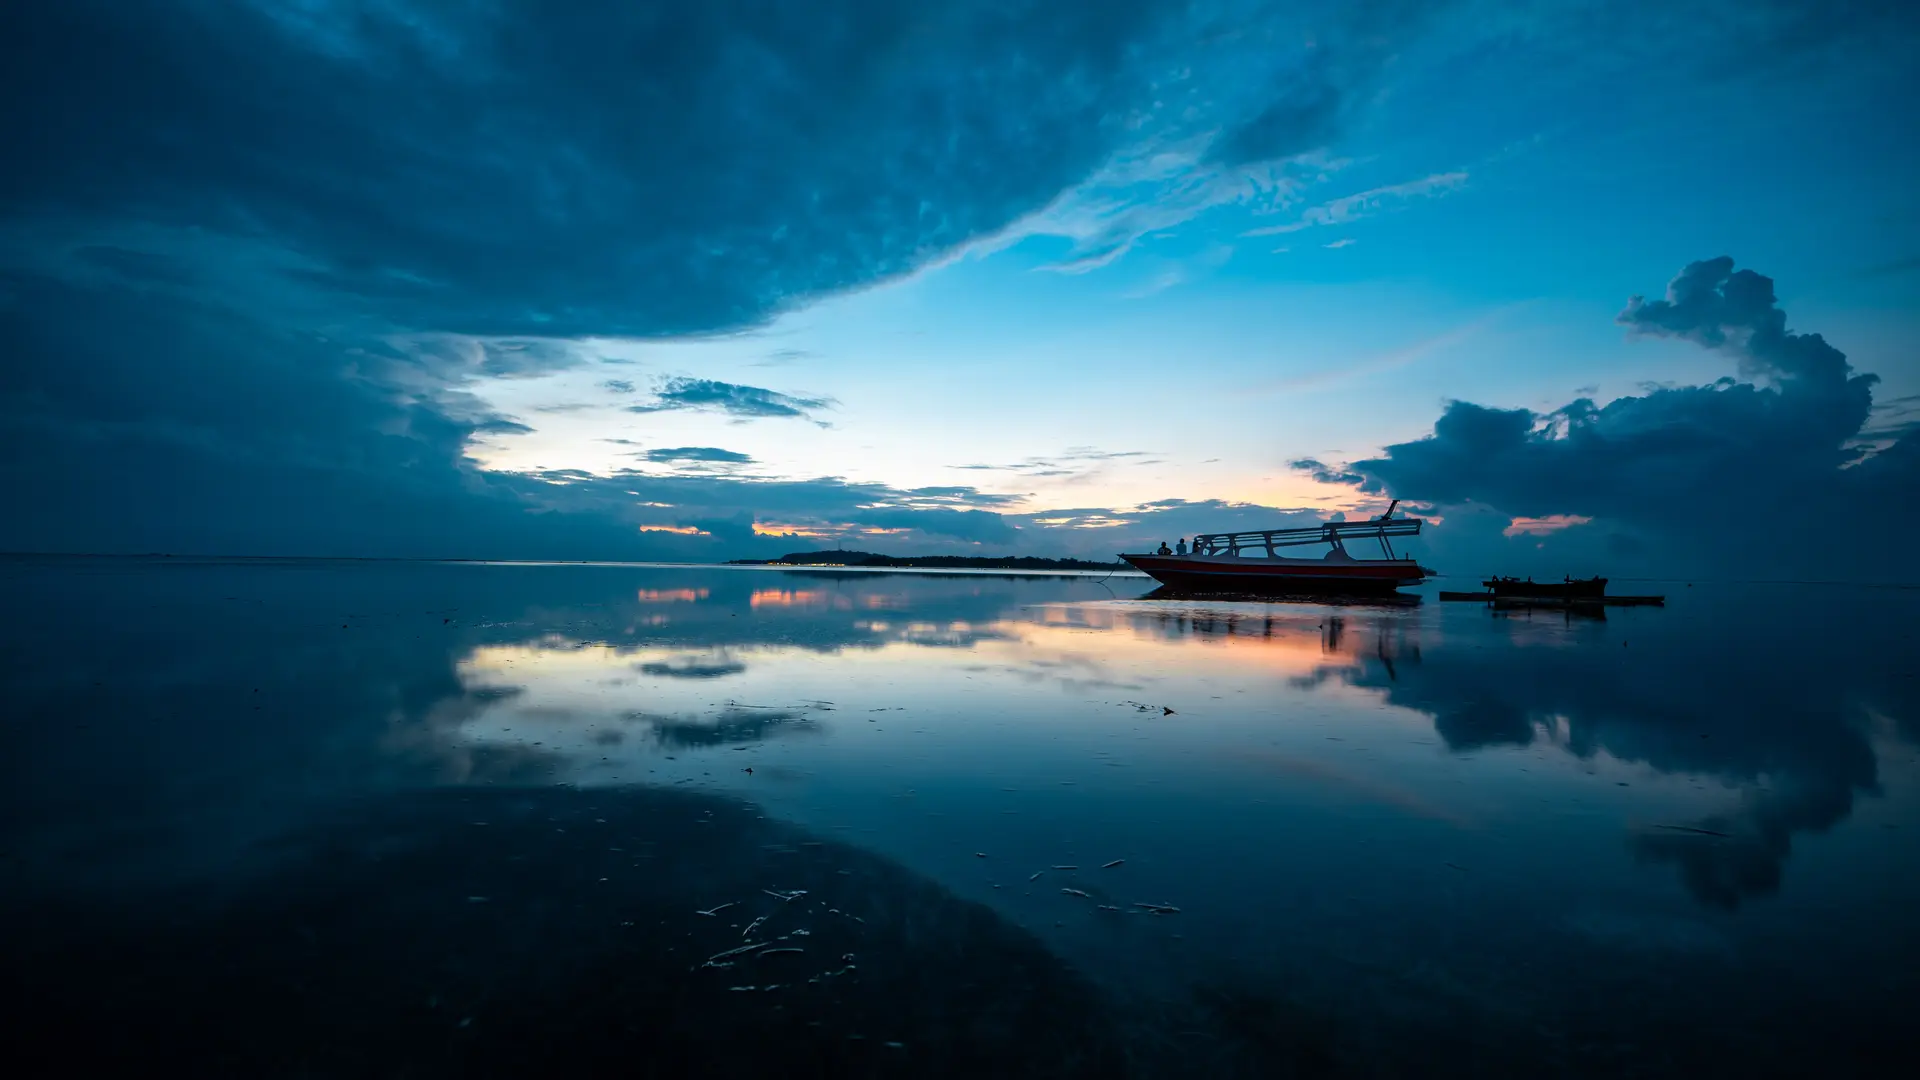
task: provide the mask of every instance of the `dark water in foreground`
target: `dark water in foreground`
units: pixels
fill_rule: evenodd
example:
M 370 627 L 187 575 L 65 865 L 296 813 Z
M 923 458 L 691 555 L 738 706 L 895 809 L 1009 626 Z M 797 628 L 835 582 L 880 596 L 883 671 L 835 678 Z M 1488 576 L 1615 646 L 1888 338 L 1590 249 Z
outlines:
M 11 1006 L 10 1075 L 195 1068 L 200 1075 L 1460 1076 L 1853 1074 L 1914 1057 L 1920 1041 L 1908 1018 L 1920 988 L 1919 590 L 1666 584 L 1667 609 L 1612 609 L 1603 620 L 1445 604 L 1375 607 L 1144 600 L 1146 581 L 626 567 L 16 560 L 0 564 L 5 784 L 0 796 L 0 971 Z

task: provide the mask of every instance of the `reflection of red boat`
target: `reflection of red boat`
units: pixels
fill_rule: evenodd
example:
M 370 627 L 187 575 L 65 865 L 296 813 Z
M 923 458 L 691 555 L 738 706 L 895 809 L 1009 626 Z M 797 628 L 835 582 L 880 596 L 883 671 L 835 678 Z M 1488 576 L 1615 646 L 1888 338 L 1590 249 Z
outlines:
M 1413 518 L 1392 519 L 1393 506 L 1382 517 L 1360 522 L 1337 522 L 1303 528 L 1195 536 L 1191 553 L 1122 554 L 1120 558 L 1173 589 L 1197 592 L 1286 593 L 1383 593 L 1419 583 L 1432 574 L 1410 557 L 1395 557 L 1388 538 L 1418 535 L 1423 522 Z M 1345 540 L 1370 538 L 1380 543 L 1386 558 L 1357 558 L 1346 552 Z M 1318 558 L 1281 556 L 1278 548 L 1325 544 L 1331 549 Z

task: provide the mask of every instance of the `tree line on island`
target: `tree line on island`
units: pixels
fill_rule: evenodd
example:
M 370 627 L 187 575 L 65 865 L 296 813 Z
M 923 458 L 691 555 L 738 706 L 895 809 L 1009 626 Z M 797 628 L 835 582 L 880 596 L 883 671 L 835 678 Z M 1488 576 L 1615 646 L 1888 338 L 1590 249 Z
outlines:
M 802 566 L 838 566 L 849 567 L 1050 570 L 1108 570 L 1127 567 L 1123 560 L 1099 561 L 1067 558 L 1053 559 L 1028 556 L 955 556 L 951 555 L 895 556 L 857 551 L 835 549 L 819 551 L 790 553 L 774 559 L 737 559 L 729 561 L 729 565 Z

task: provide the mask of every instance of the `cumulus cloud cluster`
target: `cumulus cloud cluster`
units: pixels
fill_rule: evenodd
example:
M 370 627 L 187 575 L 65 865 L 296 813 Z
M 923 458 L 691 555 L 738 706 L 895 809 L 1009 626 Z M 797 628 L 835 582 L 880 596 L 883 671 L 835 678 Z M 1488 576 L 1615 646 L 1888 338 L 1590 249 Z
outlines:
M 1635 335 L 1685 340 L 1730 357 L 1745 381 L 1728 376 L 1707 385 L 1655 389 L 1605 403 L 1582 397 L 1546 414 L 1459 401 L 1449 403 L 1428 437 L 1386 447 L 1380 456 L 1337 466 L 1309 460 L 1293 463 L 1318 479 L 1443 507 L 1485 507 L 1515 519 L 1590 518 L 1596 527 L 1657 545 L 1669 560 L 1829 574 L 1871 566 L 1873 551 L 1834 562 L 1835 522 L 1870 512 L 1890 528 L 1920 524 L 1920 513 L 1902 493 L 1920 490 L 1920 431 L 1901 429 L 1877 449 L 1862 441 L 1873 407 L 1874 375 L 1854 372 L 1845 355 L 1817 334 L 1791 332 L 1770 279 L 1722 257 L 1689 264 L 1672 280 L 1662 299 L 1632 298 L 1617 320 Z

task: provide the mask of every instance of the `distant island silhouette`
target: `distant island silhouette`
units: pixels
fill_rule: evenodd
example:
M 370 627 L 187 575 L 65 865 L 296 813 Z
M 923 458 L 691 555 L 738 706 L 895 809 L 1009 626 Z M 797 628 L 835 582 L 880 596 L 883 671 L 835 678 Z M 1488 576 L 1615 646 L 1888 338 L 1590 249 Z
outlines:
M 857 551 L 835 549 L 818 551 L 790 553 L 774 559 L 730 559 L 727 565 L 802 566 L 826 566 L 894 568 L 1012 569 L 1023 570 L 1100 570 L 1127 569 L 1126 564 L 1118 560 L 1098 561 L 1075 559 L 1051 559 L 1026 556 L 895 556 Z

